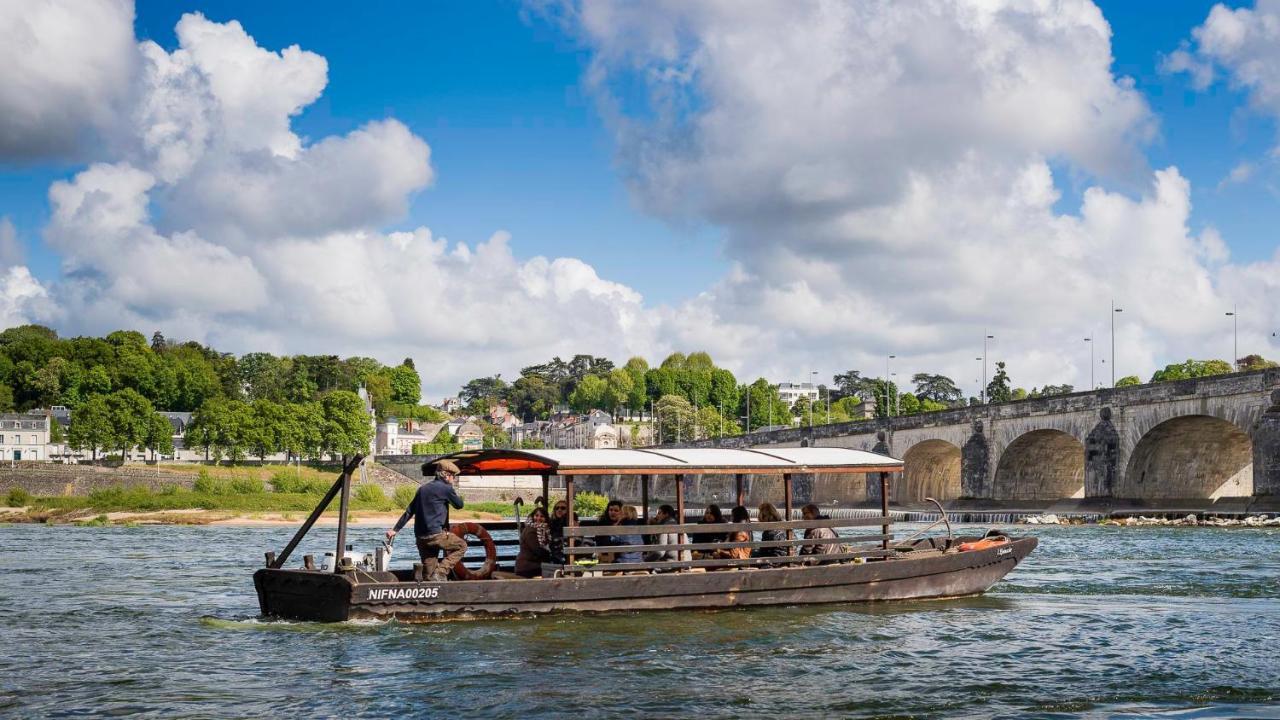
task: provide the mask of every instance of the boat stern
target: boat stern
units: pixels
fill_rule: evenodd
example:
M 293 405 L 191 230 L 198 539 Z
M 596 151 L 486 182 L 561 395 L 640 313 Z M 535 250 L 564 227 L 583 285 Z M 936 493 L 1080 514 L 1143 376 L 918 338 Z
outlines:
M 263 568 L 254 573 L 254 582 L 262 615 L 299 620 L 326 622 L 344 621 L 349 618 L 353 585 L 352 581 L 343 574 L 310 570 Z

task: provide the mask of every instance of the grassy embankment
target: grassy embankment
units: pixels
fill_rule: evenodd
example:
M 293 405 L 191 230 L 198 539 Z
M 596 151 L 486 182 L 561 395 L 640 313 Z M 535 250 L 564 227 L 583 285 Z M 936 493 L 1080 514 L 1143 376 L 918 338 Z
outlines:
M 284 512 L 284 520 L 300 519 L 313 509 L 335 480 L 337 468 L 293 468 L 242 466 L 237 467 L 202 467 L 191 490 L 172 483 L 154 490 L 143 487 L 127 488 L 120 486 L 95 491 L 87 496 L 33 496 L 22 490 L 13 490 L 4 498 L 6 506 L 27 508 L 25 519 L 40 522 L 76 521 L 91 513 L 162 513 L 168 511 L 201 510 L 221 516 L 189 519 L 195 521 Z M 388 513 L 399 512 L 409 503 L 417 487 L 409 485 L 400 488 L 390 497 L 378 485 L 364 484 L 353 487 L 351 508 L 355 512 Z M 461 516 L 494 514 L 505 517 L 511 513 L 511 504 L 496 502 L 466 503 Z M 190 473 L 190 466 L 152 466 L 163 472 Z M 337 513 L 338 503 L 332 502 L 326 513 Z

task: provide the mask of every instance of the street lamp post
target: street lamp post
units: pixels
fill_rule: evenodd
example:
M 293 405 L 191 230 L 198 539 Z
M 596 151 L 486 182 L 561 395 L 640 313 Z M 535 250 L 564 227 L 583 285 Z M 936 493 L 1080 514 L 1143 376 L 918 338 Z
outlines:
M 994 339 L 994 335 L 988 335 L 984 329 L 983 348 L 983 354 L 982 358 L 983 364 L 982 387 L 982 400 L 983 404 L 986 404 L 986 398 L 985 393 L 987 381 L 987 366 L 988 344 L 988 340 Z
M 1115 388 L 1115 370 L 1116 366 L 1115 355 L 1115 318 L 1116 314 L 1124 312 L 1122 308 L 1116 308 L 1112 299 L 1111 328 L 1111 387 Z
M 1233 311 L 1225 313 L 1225 316 L 1232 317 L 1233 323 L 1233 352 L 1231 364 L 1233 368 L 1238 369 L 1239 356 L 1238 349 L 1238 321 L 1237 306 L 1233 303 Z
M 1090 351 L 1090 376 L 1091 380 L 1090 385 L 1090 391 L 1096 388 L 1094 381 L 1094 354 L 1093 337 L 1092 336 L 1084 338 L 1084 342 L 1089 343 Z
M 980 404 L 985 404 L 985 382 L 980 381 L 976 378 L 974 382 L 979 382 L 979 396 Z M 985 359 L 981 357 L 976 357 L 975 361 L 981 362 Z
M 813 405 L 811 401 L 809 408 L 809 413 L 810 429 L 813 429 L 813 414 L 814 410 Z M 810 372 L 811 379 L 810 384 L 816 389 L 816 376 L 818 372 L 815 370 Z M 818 400 L 820 401 L 820 396 Z
M 897 392 L 896 381 L 894 384 L 895 392 L 893 398 L 895 414 L 899 416 L 901 415 L 900 410 L 900 401 L 901 393 Z M 896 378 L 897 373 L 891 373 L 891 378 Z
M 886 357 L 886 368 L 884 388 L 884 394 L 886 407 L 885 410 L 886 417 L 891 417 L 893 416 L 890 398 L 890 360 L 896 359 L 896 355 L 891 354 Z

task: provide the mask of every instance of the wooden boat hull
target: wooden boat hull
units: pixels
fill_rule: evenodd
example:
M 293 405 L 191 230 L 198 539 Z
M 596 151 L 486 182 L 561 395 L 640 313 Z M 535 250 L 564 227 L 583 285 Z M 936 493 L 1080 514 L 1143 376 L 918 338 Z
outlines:
M 261 569 L 254 576 L 263 615 L 319 621 L 377 618 L 418 621 L 564 612 L 593 612 L 725 608 L 746 606 L 875 602 L 957 597 L 980 594 L 999 581 L 1038 545 L 1035 537 L 1027 537 L 984 550 L 911 555 L 884 561 L 697 573 L 669 573 L 602 577 L 438 582 L 360 582 L 350 575 L 301 570 Z

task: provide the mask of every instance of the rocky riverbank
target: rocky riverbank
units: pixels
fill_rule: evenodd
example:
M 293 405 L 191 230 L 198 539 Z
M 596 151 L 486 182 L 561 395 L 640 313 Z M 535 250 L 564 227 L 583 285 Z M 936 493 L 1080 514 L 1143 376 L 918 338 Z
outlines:
M 1183 517 L 1173 518 L 1134 516 L 1108 518 L 1097 521 L 1098 525 L 1133 527 L 1138 526 L 1182 527 L 1280 527 L 1280 516 L 1270 517 L 1263 515 L 1255 515 L 1242 518 L 1226 518 L 1211 516 L 1202 518 L 1194 514 L 1188 514 Z M 1037 515 L 1024 518 L 1021 523 L 1031 525 L 1072 525 L 1087 524 L 1082 518 L 1063 517 L 1053 514 Z

